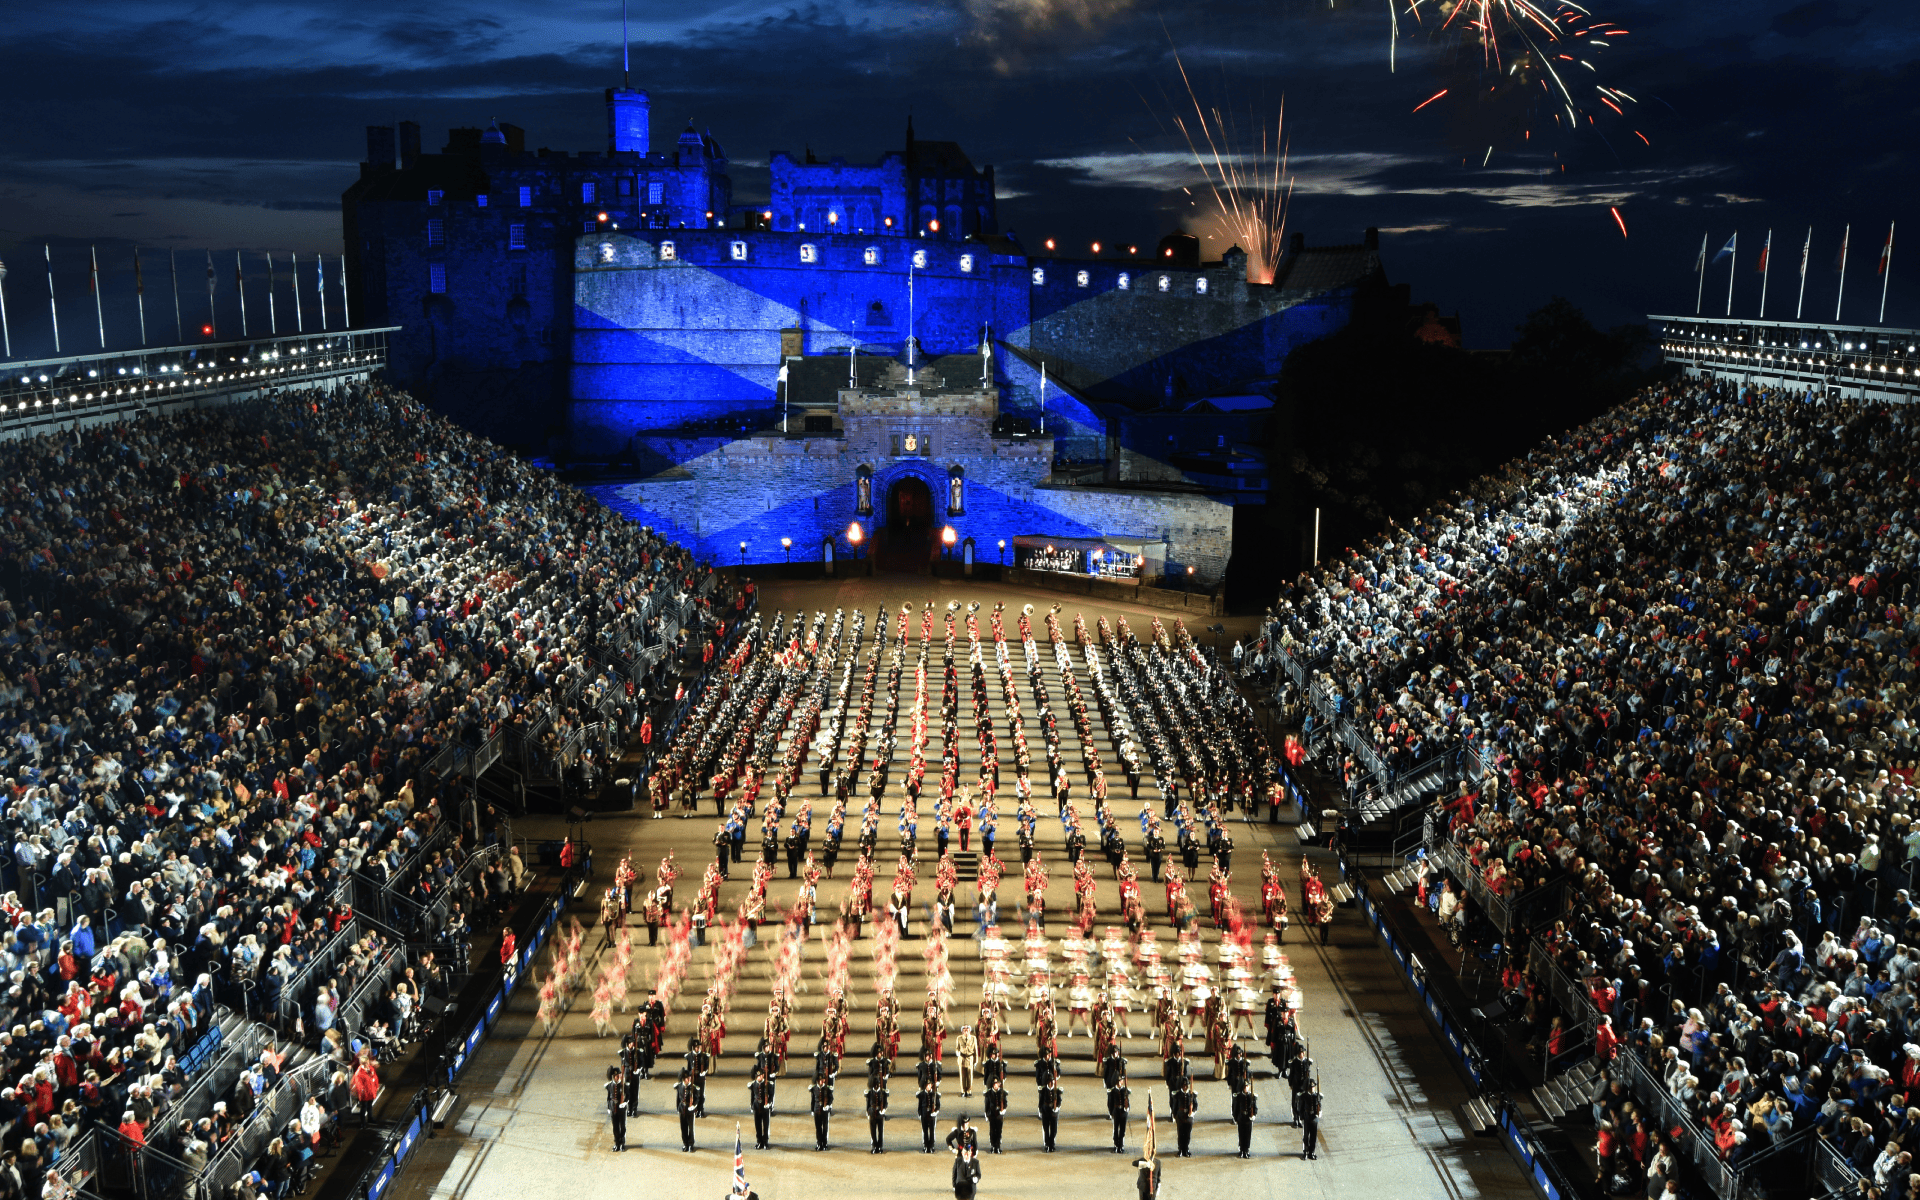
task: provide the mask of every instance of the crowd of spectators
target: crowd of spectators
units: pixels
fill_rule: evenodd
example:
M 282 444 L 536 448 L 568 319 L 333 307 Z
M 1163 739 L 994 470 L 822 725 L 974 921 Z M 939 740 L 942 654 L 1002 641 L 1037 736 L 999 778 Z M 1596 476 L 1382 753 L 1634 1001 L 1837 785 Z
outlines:
M 38 1175 L 76 1130 L 97 1123 L 140 1142 L 157 1120 L 189 1160 L 219 1146 L 169 1118 L 168 1100 L 187 1083 L 179 1064 L 224 1007 L 272 1020 L 286 987 L 344 926 L 354 871 L 424 904 L 453 884 L 454 872 L 491 829 L 462 828 L 421 852 L 443 823 L 436 771 L 449 749 L 514 738 L 558 772 L 591 752 L 576 731 L 600 723 L 625 738 L 678 663 L 699 663 L 708 640 L 722 637 L 736 595 L 685 552 L 381 385 L 359 385 L 37 436 L 0 445 L 0 834 L 3 838 L 0 1036 L 0 1089 L 0 1190 L 38 1198 Z M 424 997 L 446 988 L 446 967 L 430 954 L 415 960 L 366 1009 L 363 1029 L 326 1028 L 332 1007 L 396 947 L 371 934 L 306 983 L 297 1030 L 351 1071 L 355 1039 L 400 1033 Z M 498 861 L 455 908 L 454 935 L 472 909 L 497 910 L 513 873 Z M 277 1074 L 284 1050 L 276 1044 L 262 1055 Z
M 1278 638 L 1394 770 L 1450 755 L 1463 777 L 1435 811 L 1495 892 L 1514 896 L 1551 884 L 1569 889 L 1565 917 L 1540 933 L 1527 1008 L 1543 1037 L 1588 1039 L 1603 1057 L 1634 1053 L 1716 1153 L 1734 1167 L 1809 1126 L 1891 1197 L 1920 1189 L 1911 1158 L 1920 1088 L 1920 913 L 1911 894 L 1920 830 L 1913 789 L 1913 694 L 1920 644 L 1912 563 L 1920 544 L 1920 439 L 1902 406 L 1808 398 L 1721 383 L 1666 384 L 1548 443 L 1411 522 L 1297 580 L 1277 604 Z M 1655 1192 L 1673 1175 L 1668 1129 L 1645 1105 L 1610 1089 L 1601 1099 L 1603 1170 L 1645 1174 Z M 1580 1011 L 1555 1010 L 1544 983 L 1556 966 L 1587 996 Z

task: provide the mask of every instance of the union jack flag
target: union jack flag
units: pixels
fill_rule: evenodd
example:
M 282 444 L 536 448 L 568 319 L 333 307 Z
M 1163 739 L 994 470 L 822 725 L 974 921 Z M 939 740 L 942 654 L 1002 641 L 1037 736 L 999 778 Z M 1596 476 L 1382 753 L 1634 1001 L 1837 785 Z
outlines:
M 749 1191 L 746 1177 L 740 1124 L 736 1121 L 736 1134 L 733 1176 L 733 1194 L 744 1197 Z

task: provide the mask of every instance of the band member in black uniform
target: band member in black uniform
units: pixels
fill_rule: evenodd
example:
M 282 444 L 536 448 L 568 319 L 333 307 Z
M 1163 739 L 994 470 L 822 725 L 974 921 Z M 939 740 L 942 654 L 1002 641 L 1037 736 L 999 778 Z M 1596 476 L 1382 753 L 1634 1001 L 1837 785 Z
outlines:
M 955 1126 L 949 1133 L 945 1141 L 946 1148 L 961 1154 L 977 1153 L 978 1145 L 978 1132 L 971 1126 L 967 1117 L 963 1115 L 957 1118 Z
M 640 1046 L 639 1039 L 630 1033 L 623 1042 L 620 1063 L 625 1082 L 628 1107 L 627 1116 L 638 1116 L 637 1084 L 643 1075 L 640 1065 Z
M 1145 840 L 1145 854 L 1151 869 L 1153 882 L 1161 882 L 1165 854 L 1165 840 L 1156 826 L 1147 834 Z
M 984 1086 L 989 1088 L 998 1083 L 1005 1087 L 1007 1065 L 997 1045 L 990 1045 L 987 1053 L 981 1064 L 980 1073 Z
M 1124 1144 L 1130 1109 L 1130 1089 L 1127 1084 L 1125 1074 L 1120 1074 L 1117 1084 L 1109 1087 L 1107 1103 L 1108 1111 L 1113 1123 L 1113 1152 L 1120 1153 L 1124 1151 Z
M 1187 1086 L 1191 1077 L 1190 1066 L 1183 1047 L 1176 1043 L 1173 1054 L 1163 1061 L 1163 1076 L 1171 1092 L 1177 1092 Z
M 607 1071 L 606 1092 L 606 1102 L 611 1123 L 615 1152 L 625 1150 L 625 1143 L 628 1097 L 624 1074 L 618 1066 L 610 1066 Z
M 1302 1099 L 1312 1086 L 1313 1074 L 1312 1070 L 1313 1064 L 1304 1045 L 1297 1045 L 1293 1057 L 1288 1066 L 1286 1074 L 1291 1091 L 1291 1099 L 1293 1116 L 1292 1125 L 1297 1128 L 1301 1126 L 1301 1111 Z
M 767 1076 L 763 1069 L 757 1067 L 749 1089 L 750 1105 L 753 1117 L 755 1145 L 757 1149 L 768 1149 L 770 1119 L 775 1099 L 775 1082 Z
M 683 1070 L 675 1087 L 675 1107 L 678 1115 L 684 1152 L 694 1151 L 694 1115 L 697 1108 L 696 1086 L 693 1082 L 689 1072 Z
M 1125 1080 L 1127 1061 L 1120 1053 L 1118 1043 L 1109 1046 L 1106 1058 L 1101 1062 L 1101 1077 L 1107 1087 L 1112 1088 Z
M 1232 1114 L 1237 1128 L 1239 1145 L 1239 1157 L 1245 1159 L 1251 1157 L 1250 1148 L 1254 1118 L 1257 1116 L 1257 1103 L 1254 1093 L 1249 1089 L 1235 1093 L 1232 1099 Z
M 1190 1157 L 1190 1144 L 1194 1120 L 1197 1110 L 1197 1097 L 1189 1077 L 1182 1076 L 1180 1084 L 1171 1091 L 1170 1106 L 1176 1128 L 1177 1142 L 1177 1156 Z
M 1060 1089 L 1051 1083 L 1045 1083 L 1039 1087 L 1039 1113 L 1043 1135 L 1043 1150 L 1048 1153 L 1054 1153 L 1059 1121 L 1059 1115 L 1063 1097 Z
M 991 1153 L 1000 1154 L 1005 1112 L 1008 1106 L 1008 1096 L 1003 1083 L 998 1081 L 987 1084 L 984 1100 L 988 1125 L 989 1149 Z
M 816 1134 L 816 1150 L 823 1151 L 828 1148 L 829 1120 L 833 1104 L 833 1088 L 830 1076 L 823 1069 L 810 1089 L 810 1106 L 813 1116 Z
M 934 1133 L 935 1121 L 940 1110 L 940 1098 L 937 1080 L 921 1088 L 917 1095 L 917 1109 L 923 1132 L 923 1153 L 931 1153 L 934 1147 Z
M 871 1141 L 870 1153 L 876 1154 L 884 1152 L 885 1119 L 888 1105 L 888 1091 L 883 1078 L 870 1083 L 865 1098 Z
M 1225 1078 L 1232 1093 L 1238 1095 L 1248 1089 L 1250 1077 L 1250 1065 L 1243 1048 L 1236 1042 L 1231 1048 L 1225 1070 Z
M 1316 1081 L 1302 1097 L 1300 1111 L 1303 1130 L 1303 1158 L 1316 1159 L 1319 1120 L 1322 1108 L 1322 1094 Z

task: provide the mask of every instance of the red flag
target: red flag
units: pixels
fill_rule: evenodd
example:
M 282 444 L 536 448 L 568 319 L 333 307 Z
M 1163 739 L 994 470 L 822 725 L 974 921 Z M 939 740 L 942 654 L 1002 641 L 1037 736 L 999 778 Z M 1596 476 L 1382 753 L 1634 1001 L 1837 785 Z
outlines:
M 1844 272 L 1850 238 L 1850 224 L 1843 234 L 1842 244 L 1837 253 L 1833 269 L 1838 273 Z
M 1767 238 L 1760 252 L 1755 270 L 1764 274 L 1767 270 L 1769 261 L 1771 238 L 1771 231 L 1769 231 Z
M 1877 274 L 1885 274 L 1888 270 L 1893 242 L 1893 229 L 1891 224 L 1878 261 Z

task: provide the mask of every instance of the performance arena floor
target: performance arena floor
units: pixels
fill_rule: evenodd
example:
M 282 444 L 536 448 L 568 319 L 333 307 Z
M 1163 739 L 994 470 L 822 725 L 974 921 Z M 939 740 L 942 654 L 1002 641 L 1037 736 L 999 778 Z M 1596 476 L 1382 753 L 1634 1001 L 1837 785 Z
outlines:
M 871 1156 L 861 1093 L 873 1018 L 871 924 L 853 948 L 852 1027 L 827 1154 L 815 1152 L 804 1079 L 820 1024 L 822 931 L 808 942 L 810 990 L 797 999 L 789 1075 L 780 1085 L 770 1151 L 754 1151 L 746 1096 L 752 1050 L 765 1011 L 776 928 L 767 928 L 743 972 L 723 1059 L 713 1068 L 696 1154 L 681 1153 L 671 1077 L 679 1060 L 663 1055 L 655 1080 L 641 1084 L 641 1116 L 629 1121 L 626 1153 L 614 1153 L 601 1084 L 632 1016 L 616 1014 L 612 1033 L 596 1037 L 583 989 L 552 1037 L 535 1020 L 534 984 L 527 980 L 458 1085 L 460 1102 L 441 1136 L 422 1144 L 394 1188 L 398 1200 L 501 1200 L 580 1195 L 723 1197 L 729 1188 L 736 1120 L 745 1133 L 747 1178 L 763 1199 L 950 1195 L 950 1159 L 920 1153 L 911 1066 L 924 987 L 924 920 L 917 917 L 899 955 L 903 1035 L 883 1156 Z M 1166 1197 L 1390 1197 L 1394 1200 L 1519 1200 L 1532 1190 L 1496 1139 L 1467 1134 L 1454 1111 L 1467 1093 L 1375 939 L 1352 908 L 1340 908 L 1329 946 L 1308 943 L 1297 923 L 1284 944 L 1305 1000 L 1299 1017 L 1326 1094 L 1319 1157 L 1302 1160 L 1300 1132 L 1288 1126 L 1289 1097 L 1256 1036 L 1247 1038 L 1259 1108 L 1250 1161 L 1240 1161 L 1226 1091 L 1193 1038 L 1188 1050 L 1200 1103 L 1191 1159 L 1173 1158 L 1174 1134 L 1146 1013 L 1133 1013 L 1134 1038 L 1121 1043 L 1134 1089 L 1126 1155 L 1111 1153 L 1111 1127 L 1086 1034 L 1060 1040 L 1065 1101 L 1057 1154 L 1041 1153 L 1025 1013 L 1016 1009 L 1006 1021 L 1010 1102 L 1002 1155 L 982 1154 L 981 1197 L 1050 1200 L 1065 1195 L 1132 1196 L 1148 1092 L 1154 1097 Z M 767 584 L 761 614 L 866 609 L 870 647 L 875 609 L 897 614 L 903 603 L 937 605 L 931 677 L 940 663 L 940 618 L 949 599 L 982 602 L 982 637 L 991 604 L 1005 600 L 1010 641 L 1021 605 L 1031 603 L 1049 681 L 1055 677 L 1040 618 L 1057 599 L 1069 638 L 1074 614 L 1124 616 L 1145 639 L 1152 610 L 1003 586 L 902 575 L 846 581 Z M 627 813 L 597 816 L 587 827 L 601 887 L 625 851 L 651 877 L 670 848 L 681 866 L 676 903 L 692 898 L 710 854 L 715 821 L 710 800 L 695 820 Z M 1261 851 L 1272 853 L 1297 914 L 1300 847 L 1291 824 L 1242 824 L 1235 814 L 1234 893 L 1257 915 Z M 963 882 L 952 952 L 955 1014 L 977 1005 L 982 975 L 966 913 L 972 889 Z M 1162 897 L 1139 856 L 1138 804 L 1110 764 L 1108 783 L 1164 947 L 1173 946 Z M 1038 843 L 1053 869 L 1049 930 L 1057 943 L 1072 894 L 1059 825 L 1043 801 Z M 684 1048 L 705 985 L 702 950 L 672 1017 L 665 1048 Z M 939 1140 L 962 1111 L 972 1114 L 986 1144 L 980 1094 L 961 1100 L 950 1042 Z M 1001 897 L 1019 899 L 1018 854 L 1004 803 L 1000 857 L 1011 864 Z M 1092 846 L 1103 928 L 1118 907 L 1117 887 Z M 643 1000 L 655 959 L 641 926 L 630 977 Z M 836 879 L 819 881 L 823 911 L 844 895 L 854 834 L 849 833 Z M 518 838 L 559 838 L 566 830 L 559 818 L 526 818 L 514 825 Z M 931 821 L 923 823 L 917 903 L 932 896 Z M 882 818 L 876 902 L 891 877 L 893 823 Z M 768 912 L 790 902 L 796 888 L 781 863 L 770 890 Z M 749 877 L 744 862 L 721 894 L 723 910 L 737 903 Z M 1191 890 L 1205 926 L 1205 859 Z M 816 793 L 815 832 L 824 830 L 826 808 L 810 775 L 803 791 Z M 1051 686 L 1064 740 L 1074 738 L 1057 685 Z M 591 895 L 571 910 L 591 926 L 598 905 Z M 1028 736 L 1038 759 L 1039 730 L 1029 711 Z M 1228 618 L 1228 640 L 1253 626 Z M 1080 798 L 1083 823 L 1093 829 L 1091 801 Z M 910 659 L 901 708 L 912 700 Z M 1205 642 L 1207 619 L 1188 625 Z

